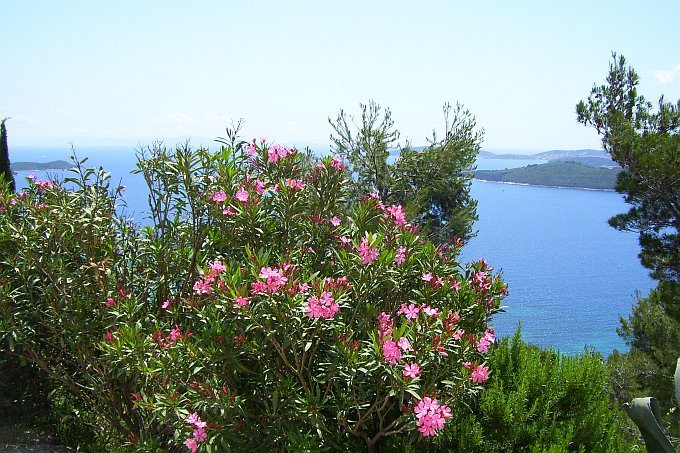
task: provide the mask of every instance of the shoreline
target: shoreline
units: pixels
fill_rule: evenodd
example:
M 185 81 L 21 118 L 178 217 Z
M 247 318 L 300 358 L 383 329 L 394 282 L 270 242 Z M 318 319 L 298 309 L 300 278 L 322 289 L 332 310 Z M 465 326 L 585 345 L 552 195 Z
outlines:
M 486 179 L 472 178 L 476 181 L 484 182 L 488 183 L 492 183 L 523 186 L 540 187 L 547 188 L 568 189 L 594 191 L 613 192 L 617 191 L 614 189 L 603 189 L 583 187 L 562 186 L 556 185 L 546 185 L 523 183 L 506 181 L 484 180 Z

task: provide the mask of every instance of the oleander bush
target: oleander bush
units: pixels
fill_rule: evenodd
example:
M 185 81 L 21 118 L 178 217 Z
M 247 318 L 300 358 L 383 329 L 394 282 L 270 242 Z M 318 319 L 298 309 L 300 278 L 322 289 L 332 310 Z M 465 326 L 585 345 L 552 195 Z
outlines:
M 496 372 L 487 363 L 488 349 L 496 339 L 487 322 L 498 312 L 506 287 L 484 260 L 468 264 L 459 263 L 460 241 L 438 247 L 421 237 L 399 205 L 385 206 L 375 193 L 351 204 L 346 197 L 348 175 L 341 159 L 329 157 L 313 164 L 302 153 L 259 139 L 247 144 L 230 137 L 216 153 L 183 145 L 172 151 L 156 144 L 142 153 L 138 167 L 150 186 L 148 225 L 139 227 L 116 213 L 123 187 L 111 188 L 105 171 L 84 169 L 84 162 L 75 161 L 74 176 L 63 181 L 32 181 L 25 193 L 0 193 L 0 339 L 7 350 L 35 364 L 84 408 L 81 420 L 94 428 L 99 449 L 148 451 L 359 450 L 375 451 L 390 445 L 431 445 L 451 421 L 468 413 L 487 378 Z

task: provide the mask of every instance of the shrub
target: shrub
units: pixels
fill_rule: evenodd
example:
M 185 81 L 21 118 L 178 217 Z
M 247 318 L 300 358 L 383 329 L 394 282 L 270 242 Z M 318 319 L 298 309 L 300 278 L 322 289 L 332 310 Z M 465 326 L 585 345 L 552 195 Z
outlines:
M 490 351 L 489 364 L 495 371 L 472 413 L 459 412 L 442 436 L 439 450 L 460 452 L 471 451 L 506 452 L 558 452 L 571 451 L 594 452 L 630 452 L 632 446 L 624 434 L 630 425 L 625 414 L 617 407 L 612 408 L 607 372 L 600 356 L 594 353 L 585 353 L 579 356 L 566 356 L 525 343 L 521 339 L 519 328 L 512 339 L 504 338 Z
M 490 373 L 485 354 L 495 337 L 487 322 L 497 312 L 506 287 L 483 260 L 464 266 L 457 261 L 460 243 L 437 247 L 421 238 L 399 205 L 384 206 L 374 194 L 351 206 L 346 202 L 347 175 L 341 160 L 329 157 L 312 166 L 296 151 L 261 140 L 245 143 L 232 139 L 215 154 L 182 146 L 171 152 L 160 146 L 147 149 L 138 167 L 150 186 L 150 226 L 137 228 L 115 214 L 118 193 L 110 194 L 106 173 L 76 167 L 76 177 L 64 182 L 34 181 L 25 195 L 1 194 L 0 246 L 4 252 L 0 269 L 1 339 L 14 351 L 34 362 L 90 408 L 111 449 L 122 442 L 141 451 L 164 451 L 186 447 L 193 451 L 284 449 L 305 450 L 378 448 L 391 436 L 406 443 L 434 435 L 471 403 Z

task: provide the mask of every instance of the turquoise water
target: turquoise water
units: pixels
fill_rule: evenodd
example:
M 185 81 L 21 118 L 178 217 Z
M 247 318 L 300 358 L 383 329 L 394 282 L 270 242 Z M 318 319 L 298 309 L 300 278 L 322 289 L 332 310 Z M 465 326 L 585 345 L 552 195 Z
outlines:
M 655 285 L 639 262 L 637 235 L 614 230 L 606 224 L 608 218 L 627 209 L 620 194 L 610 192 L 534 187 L 482 182 L 474 181 L 471 194 L 478 200 L 479 221 L 474 225 L 479 234 L 464 247 L 462 258 L 466 261 L 486 258 L 491 265 L 502 272 L 511 292 L 504 302 L 508 310 L 494 319 L 493 324 L 500 336 L 511 335 L 521 320 L 524 338 L 528 341 L 543 346 L 552 346 L 566 353 L 580 352 L 587 346 L 608 355 L 614 348 L 625 349 L 625 345 L 615 332 L 620 314 L 627 317 L 635 300 L 636 291 L 646 294 Z M 125 148 L 101 148 L 77 151 L 81 156 L 90 155 L 89 165 L 101 166 L 110 172 L 116 185 L 121 181 L 126 187 L 127 212 L 143 223 L 147 197 L 143 178 L 128 174 L 136 162 L 134 148 Z M 68 158 L 70 150 L 65 147 L 57 149 L 18 148 L 11 151 L 10 158 L 15 161 L 43 161 Z M 502 169 L 543 162 L 530 160 L 480 159 L 478 169 Z M 20 172 L 17 182 L 21 184 L 28 172 Z M 33 172 L 43 178 L 46 172 Z M 64 172 L 52 172 L 58 177 Z

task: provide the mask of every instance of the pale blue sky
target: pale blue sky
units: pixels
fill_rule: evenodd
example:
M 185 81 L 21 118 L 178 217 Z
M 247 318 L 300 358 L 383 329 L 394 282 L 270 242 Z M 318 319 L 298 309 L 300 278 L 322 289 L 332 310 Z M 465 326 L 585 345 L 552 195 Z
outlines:
M 446 101 L 463 103 L 486 131 L 484 147 L 534 150 L 600 147 L 596 133 L 575 123 L 574 105 L 587 96 L 593 84 L 603 82 L 613 50 L 624 55 L 642 77 L 641 92 L 654 101 L 664 92 L 671 101 L 680 98 L 680 1 L 380 1 L 139 1 L 0 0 L 3 22 L 0 43 L 0 117 L 12 117 L 7 124 L 11 145 L 62 146 L 70 141 L 80 148 L 101 144 L 138 144 L 160 139 L 172 142 L 186 138 L 205 144 L 222 133 L 231 119 L 245 118 L 244 136 L 266 136 L 283 143 L 329 143 L 328 116 L 335 117 L 341 108 L 356 114 L 359 103 L 372 99 L 391 108 L 398 129 L 416 145 L 442 124 L 441 105 Z

